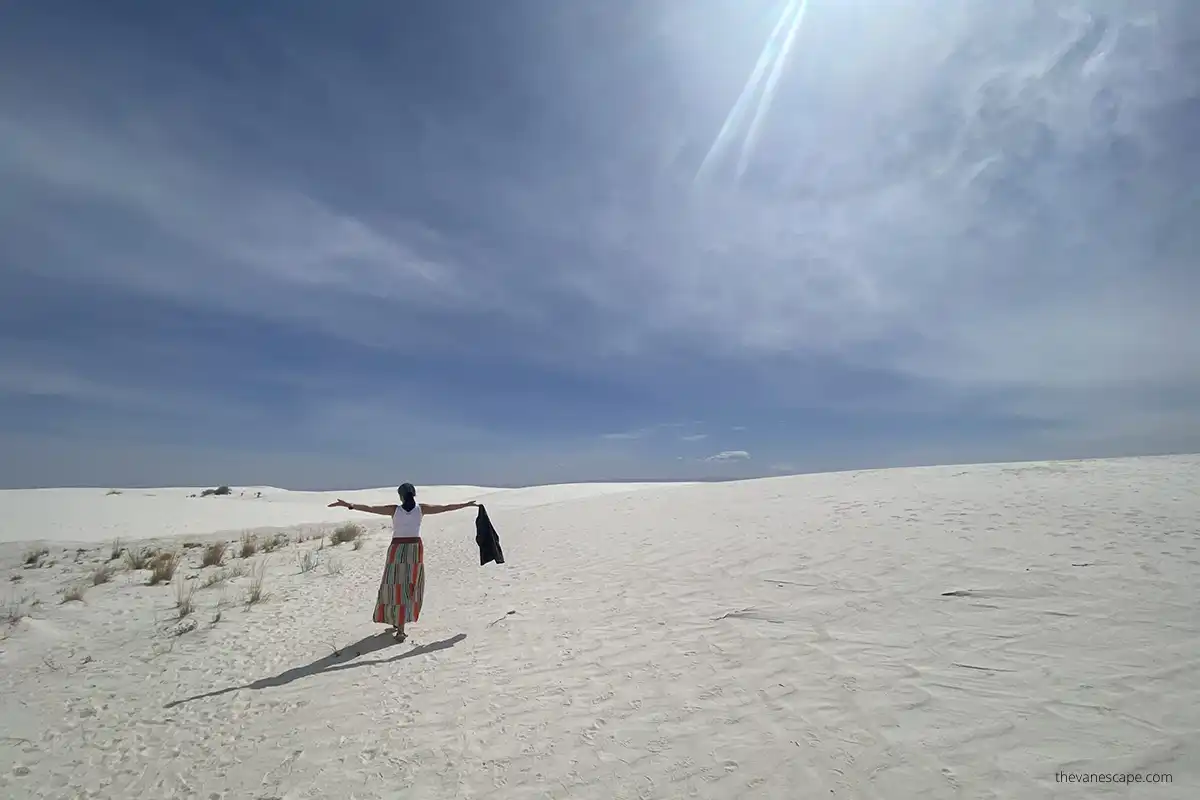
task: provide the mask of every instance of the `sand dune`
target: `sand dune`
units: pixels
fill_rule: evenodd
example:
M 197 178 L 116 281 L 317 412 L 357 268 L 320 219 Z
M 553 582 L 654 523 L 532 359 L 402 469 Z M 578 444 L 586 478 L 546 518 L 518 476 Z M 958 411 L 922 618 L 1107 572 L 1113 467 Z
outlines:
M 483 498 L 502 537 L 508 564 L 478 566 L 470 511 L 429 518 L 427 606 L 408 643 L 396 645 L 368 621 L 388 533 L 385 519 L 324 508 L 332 495 L 239 487 L 231 498 L 189 498 L 194 489 L 0 492 L 0 564 L 9 619 L 0 620 L 0 794 L 15 798 L 740 798 L 1192 798 L 1200 783 L 1200 457 L 1185 457 L 913 469 L 802 476 L 715 485 L 421 489 L 423 501 Z M 199 568 L 200 549 L 183 544 L 284 527 L 292 543 L 268 555 L 227 561 L 265 569 L 265 601 L 243 605 L 252 573 L 195 592 L 196 611 L 179 621 L 174 586 L 147 587 L 145 571 L 92 587 L 89 575 L 109 558 L 109 539 L 151 539 L 184 552 L 180 576 L 202 582 L 217 568 Z M 368 527 L 364 548 L 324 546 L 316 569 L 301 573 L 296 555 L 318 548 L 317 540 L 295 542 L 349 518 Z M 1172 782 L 1149 785 L 1062 783 L 1056 773 L 1169 773 Z M 86 584 L 83 602 L 59 603 L 62 588 Z M 341 495 L 364 502 L 389 500 L 385 489 Z M 21 564 L 29 549 L 49 551 L 32 567 Z

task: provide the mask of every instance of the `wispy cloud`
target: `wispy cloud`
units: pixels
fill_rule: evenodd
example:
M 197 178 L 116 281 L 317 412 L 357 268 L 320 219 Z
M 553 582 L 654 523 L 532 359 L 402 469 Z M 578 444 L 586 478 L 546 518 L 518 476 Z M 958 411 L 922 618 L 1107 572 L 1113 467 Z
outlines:
M 708 434 L 701 433 L 699 434 L 692 434 L 681 436 L 681 440 L 687 442 L 695 442 L 702 441 L 710 437 Z
M 707 457 L 705 460 L 709 462 L 721 462 L 744 461 L 749 460 L 751 457 L 747 451 L 741 450 L 733 450 L 731 451 L 724 451 Z
M 624 440 L 635 440 L 642 439 L 653 433 L 654 429 L 650 428 L 602 434 L 602 438 L 615 441 Z

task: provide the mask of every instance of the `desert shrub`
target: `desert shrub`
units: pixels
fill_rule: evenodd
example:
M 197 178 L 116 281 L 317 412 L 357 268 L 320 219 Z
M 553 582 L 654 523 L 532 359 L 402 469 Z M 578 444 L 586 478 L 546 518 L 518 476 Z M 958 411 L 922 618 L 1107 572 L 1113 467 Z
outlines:
M 257 539 L 252 533 L 244 533 L 241 538 L 241 543 L 239 555 L 242 559 L 249 558 L 258 552 L 259 547 Z
M 124 557 L 127 568 L 131 571 L 136 571 L 150 568 L 151 560 L 157 555 L 156 551 L 150 548 L 139 548 L 137 549 L 126 549 L 124 552 Z
M 23 557 L 23 562 L 25 566 L 36 566 L 40 563 L 41 559 L 49 555 L 49 549 L 45 547 L 37 547 L 26 551 Z
M 231 494 L 231 490 L 229 486 L 221 486 L 216 488 L 203 490 L 200 495 L 201 497 L 218 496 L 226 496 Z
M 120 538 L 116 538 L 111 545 L 110 554 L 110 561 L 116 560 L 121 557 L 122 547 Z
M 202 555 L 202 567 L 216 566 L 220 566 L 223 562 L 227 547 L 227 543 L 223 541 L 219 541 L 210 544 L 206 546 Z
M 264 589 L 266 565 L 265 559 L 255 566 L 251 576 L 251 582 L 247 590 L 245 601 L 247 609 L 267 598 Z
M 193 596 L 196 588 L 194 581 L 184 580 L 182 572 L 176 582 L 176 609 L 178 613 L 178 618 L 181 619 L 191 614 L 194 610 Z
M 178 554 L 164 551 L 156 554 L 151 560 L 149 566 L 151 574 L 148 584 L 152 586 L 171 581 L 174 576 L 180 560 Z
M 14 625 L 18 623 L 27 616 L 31 607 L 36 604 L 31 594 L 21 597 L 14 596 L 5 602 L 3 609 L 3 621 L 9 625 Z
M 92 574 L 92 585 L 96 586 L 110 582 L 112 579 L 112 569 L 108 564 L 104 564 L 94 570 Z
M 245 576 L 248 572 L 248 565 L 242 563 L 238 563 L 211 573 L 202 581 L 201 588 L 210 588 L 218 585 L 222 585 L 227 581 L 232 578 Z
M 307 573 L 316 568 L 318 561 L 315 550 L 309 549 L 301 552 L 297 553 L 297 562 L 301 573 Z
M 84 598 L 84 587 L 81 585 L 76 585 L 62 590 L 61 594 L 62 598 L 61 603 L 74 602 L 82 602 Z
M 362 528 L 358 525 L 354 523 L 345 523 L 334 530 L 330 536 L 330 541 L 332 545 L 336 545 L 346 542 L 351 542 L 357 540 L 362 534 Z
M 282 533 L 277 533 L 264 541 L 261 548 L 263 552 L 270 553 L 281 547 L 287 546 L 289 541 L 286 535 Z

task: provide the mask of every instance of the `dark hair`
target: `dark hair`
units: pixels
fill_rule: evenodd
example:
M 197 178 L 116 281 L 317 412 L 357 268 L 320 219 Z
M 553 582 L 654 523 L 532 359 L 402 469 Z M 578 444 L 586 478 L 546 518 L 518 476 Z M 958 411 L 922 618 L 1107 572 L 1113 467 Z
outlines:
M 398 488 L 398 492 L 402 500 L 401 507 L 407 512 L 411 512 L 416 506 L 415 498 L 416 490 L 412 484 L 407 482 L 402 484 Z

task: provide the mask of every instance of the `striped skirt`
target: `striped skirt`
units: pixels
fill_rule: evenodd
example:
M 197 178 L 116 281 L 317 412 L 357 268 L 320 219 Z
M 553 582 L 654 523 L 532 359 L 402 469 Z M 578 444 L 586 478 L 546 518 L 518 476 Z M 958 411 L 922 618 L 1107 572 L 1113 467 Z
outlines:
M 425 578 L 423 559 L 423 541 L 418 538 L 394 538 L 389 547 L 372 621 L 396 627 L 409 622 L 416 622 L 419 618 L 423 597 Z

